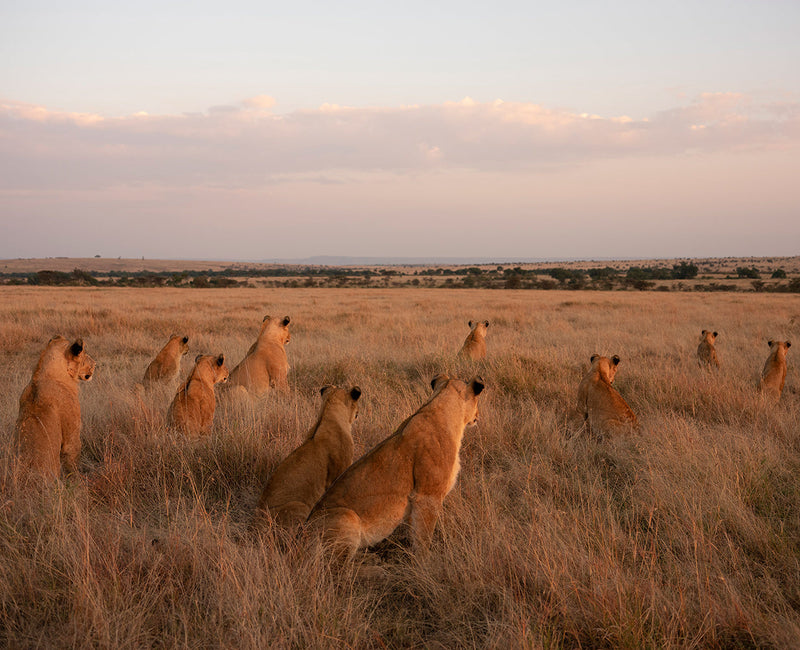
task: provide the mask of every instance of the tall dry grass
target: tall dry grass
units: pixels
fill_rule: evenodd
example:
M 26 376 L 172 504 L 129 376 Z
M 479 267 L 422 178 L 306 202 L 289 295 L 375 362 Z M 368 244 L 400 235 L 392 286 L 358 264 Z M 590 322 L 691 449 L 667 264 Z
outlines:
M 391 290 L 103 290 L 4 288 L 0 290 L 0 373 L 0 646 L 195 647 L 798 647 L 800 641 L 800 383 L 791 352 L 786 390 L 778 407 L 766 405 L 754 391 L 770 338 L 800 339 L 800 301 L 796 296 Z M 319 386 L 359 384 L 365 392 L 353 431 L 358 455 L 374 445 L 425 400 L 432 374 L 442 371 L 486 378 L 479 425 L 465 434 L 460 478 L 446 502 L 429 557 L 419 558 L 397 551 L 384 555 L 385 579 L 364 580 L 355 568 L 331 569 L 317 549 L 269 528 L 256 535 L 247 530 L 259 492 L 271 469 L 301 441 L 316 417 Z M 242 358 L 266 314 L 292 316 L 290 395 L 219 409 L 211 436 L 193 445 L 163 427 L 169 394 L 144 398 L 134 389 L 147 364 L 172 332 L 189 334 L 191 353 L 184 361 L 184 376 L 195 354 L 224 352 L 234 365 Z M 17 401 L 43 344 L 55 333 L 83 337 L 98 366 L 94 381 L 82 387 L 83 427 L 82 474 L 42 491 L 21 489 L 11 448 Z M 593 351 L 623 357 L 615 384 L 640 418 L 642 433 L 602 443 L 575 434 L 570 415 L 578 382 Z M 473 365 L 457 361 L 455 355 L 475 318 L 490 319 L 487 362 Z M 702 328 L 717 329 L 722 371 L 712 374 L 698 370 L 694 354 Z

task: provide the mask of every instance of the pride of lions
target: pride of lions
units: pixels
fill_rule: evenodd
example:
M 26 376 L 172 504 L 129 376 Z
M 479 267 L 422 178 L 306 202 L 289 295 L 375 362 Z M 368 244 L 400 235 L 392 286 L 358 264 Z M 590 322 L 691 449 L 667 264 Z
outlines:
M 270 519 L 281 526 L 317 531 L 333 550 L 346 556 L 384 540 L 402 525 L 416 551 L 427 549 L 445 498 L 454 485 L 460 469 L 459 452 L 465 429 L 478 421 L 478 400 L 486 385 L 478 374 L 466 382 L 441 373 L 431 380 L 432 393 L 426 402 L 382 442 L 353 463 L 354 444 L 351 429 L 358 412 L 361 388 L 322 387 L 319 417 L 305 441 L 278 465 L 267 481 L 257 505 L 254 522 Z M 49 481 L 77 470 L 81 444 L 81 418 L 78 383 L 91 380 L 96 367 L 81 338 L 71 342 L 59 335 L 48 341 L 20 398 L 15 432 L 19 459 L 24 467 Z M 262 397 L 273 389 L 288 391 L 288 362 L 284 346 L 290 341 L 289 318 L 264 317 L 258 336 L 241 362 L 229 372 L 223 354 L 197 356 L 190 374 L 174 396 L 166 414 L 168 426 L 194 439 L 208 432 L 214 419 L 217 384 L 226 383 L 225 395 Z M 584 423 L 583 429 L 599 440 L 637 428 L 637 417 L 613 384 L 621 358 L 591 355 L 591 367 L 578 384 L 576 414 Z M 188 336 L 173 335 L 147 368 L 141 383 L 146 391 L 177 381 L 182 356 L 188 353 Z M 770 352 L 761 374 L 759 388 L 768 399 L 779 400 L 785 384 L 789 341 L 769 341 Z M 469 322 L 470 332 L 458 355 L 469 362 L 485 359 L 488 320 Z M 717 332 L 702 330 L 697 352 L 698 365 L 710 369 L 720 368 L 715 346 Z

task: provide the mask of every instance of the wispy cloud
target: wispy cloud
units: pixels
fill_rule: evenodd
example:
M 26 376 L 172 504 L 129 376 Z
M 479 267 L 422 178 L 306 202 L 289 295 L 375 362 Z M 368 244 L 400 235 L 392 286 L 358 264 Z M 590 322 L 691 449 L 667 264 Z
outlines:
M 135 114 L 114 119 L 93 114 L 61 112 L 14 101 L 0 101 L 0 189 L 94 189 L 124 186 L 190 187 L 204 185 L 256 188 L 295 174 L 329 179 L 342 172 L 418 173 L 434 168 L 500 172 L 558 168 L 600 160 L 641 156 L 671 156 L 684 153 L 767 149 L 800 145 L 800 103 L 758 104 L 750 97 L 732 93 L 708 93 L 685 105 L 665 110 L 645 120 L 623 116 L 605 117 L 514 102 L 477 103 L 471 100 L 426 106 L 352 108 L 332 105 L 286 114 L 274 114 L 275 99 L 262 94 L 234 105 L 215 106 L 202 114 L 166 115 Z

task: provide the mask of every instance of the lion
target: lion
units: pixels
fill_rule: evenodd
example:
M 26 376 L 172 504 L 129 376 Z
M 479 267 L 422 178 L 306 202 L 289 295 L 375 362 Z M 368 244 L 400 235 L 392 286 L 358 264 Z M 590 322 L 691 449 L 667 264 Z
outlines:
M 705 329 L 701 331 L 701 338 L 697 350 L 698 363 L 700 367 L 711 368 L 719 368 L 720 366 L 715 347 L 715 341 L 718 335 L 716 331 L 712 332 Z
M 770 349 L 770 353 L 763 368 L 759 386 L 762 392 L 776 401 L 780 399 L 784 387 L 787 370 L 786 354 L 791 345 L 791 341 L 774 341 L 770 340 L 768 343 Z
M 146 369 L 142 382 L 146 389 L 150 389 L 157 385 L 167 385 L 174 384 L 179 376 L 182 357 L 188 353 L 188 336 L 174 334 Z
M 289 367 L 285 347 L 291 339 L 289 329 L 290 317 L 286 316 L 282 319 L 273 318 L 267 315 L 263 320 L 257 340 L 250 348 L 246 356 L 233 370 L 230 375 L 229 385 L 244 387 L 252 396 L 261 397 L 272 388 L 276 388 L 284 391 L 288 390 L 288 371 Z
M 55 336 L 50 340 L 40 356 L 30 382 L 23 391 L 19 400 L 19 411 L 15 429 L 19 454 L 25 465 L 49 479 L 56 479 L 61 475 L 62 464 L 67 475 L 76 472 L 81 446 L 81 413 L 78 392 L 78 382 L 91 381 L 95 370 L 95 362 L 86 351 L 83 341 L 79 338 L 71 343 L 63 336 Z
M 578 410 L 588 425 L 589 433 L 601 439 L 606 436 L 619 431 L 631 430 L 637 426 L 637 419 L 632 410 L 612 384 L 621 358 L 615 354 L 611 359 L 595 354 L 590 357 L 591 367 L 580 383 L 578 391 Z
M 588 389 L 594 378 L 594 374 L 590 370 L 586 372 L 586 365 L 582 365 L 585 373 L 578 387 L 576 411 L 581 421 L 588 421 Z M 604 364 L 605 368 L 604 372 L 609 384 L 613 384 L 614 379 L 620 362 L 620 358 L 617 354 L 610 358 L 610 363 Z M 590 363 L 599 355 L 592 355 Z
M 484 359 L 486 356 L 486 343 L 485 341 L 487 330 L 490 324 L 488 320 L 474 322 L 470 320 L 468 324 L 471 330 L 464 342 L 458 354 L 461 357 L 475 361 Z
M 216 404 L 216 399 L 214 389 L 215 384 L 228 381 L 229 374 L 223 354 L 217 355 L 198 355 L 195 360 L 195 365 L 186 381 L 176 394 L 168 410 L 167 419 L 169 425 L 181 431 L 188 436 L 197 437 L 207 432 L 212 425 Z
M 318 419 L 305 442 L 291 453 L 273 472 L 265 486 L 258 504 L 256 518 L 268 511 L 277 523 L 290 527 L 295 527 L 305 522 L 312 508 L 332 483 L 353 461 L 354 444 L 351 429 L 358 412 L 358 401 L 362 393 L 359 387 L 355 386 L 348 390 L 334 386 L 326 386 L 321 389 L 322 403 Z
M 396 432 L 370 451 L 338 477 L 313 508 L 308 519 L 310 529 L 321 531 L 324 542 L 337 553 L 350 557 L 359 549 L 374 545 L 387 537 L 403 523 L 407 527 L 414 551 L 427 552 L 444 499 L 454 485 L 460 469 L 459 452 L 465 428 L 478 421 L 478 398 L 486 385 L 478 375 L 467 383 L 438 374 L 431 383 L 434 392 L 426 403 L 400 425 Z

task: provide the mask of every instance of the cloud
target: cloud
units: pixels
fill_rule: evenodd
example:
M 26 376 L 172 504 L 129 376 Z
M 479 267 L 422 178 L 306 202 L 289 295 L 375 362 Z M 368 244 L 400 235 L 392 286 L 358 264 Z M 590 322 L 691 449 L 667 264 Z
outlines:
M 276 100 L 270 96 L 262 94 L 243 100 L 241 104 L 247 108 L 265 110 L 272 108 L 276 104 Z
M 0 190 L 91 189 L 141 185 L 180 188 L 203 186 L 258 188 L 294 174 L 331 179 L 340 173 L 359 172 L 421 173 L 435 168 L 495 172 L 547 171 L 602 160 L 638 157 L 661 157 L 692 153 L 783 148 L 800 144 L 800 109 L 795 102 L 760 106 L 749 97 L 733 93 L 708 93 L 685 105 L 664 110 L 645 120 L 624 116 L 607 117 L 544 107 L 536 104 L 502 101 L 479 103 L 469 98 L 440 105 L 354 108 L 326 104 L 317 109 L 277 115 L 269 111 L 276 101 L 265 94 L 244 100 L 238 105 L 219 105 L 202 114 L 168 115 L 137 114 L 111 118 L 90 114 L 61 112 L 13 101 L 0 101 Z

